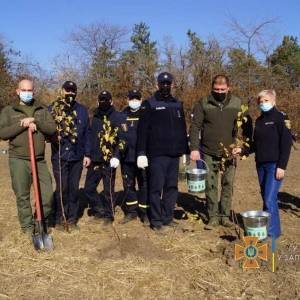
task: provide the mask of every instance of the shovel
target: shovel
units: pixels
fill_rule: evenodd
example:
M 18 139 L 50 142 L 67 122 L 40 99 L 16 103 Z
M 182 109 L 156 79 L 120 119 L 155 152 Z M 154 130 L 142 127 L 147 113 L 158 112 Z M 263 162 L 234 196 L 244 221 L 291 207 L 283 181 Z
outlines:
M 31 165 L 33 181 L 34 194 L 34 198 L 36 211 L 36 218 L 37 230 L 33 236 L 32 239 L 35 250 L 43 250 L 52 251 L 54 247 L 53 245 L 53 241 L 51 236 L 47 234 L 44 222 L 43 223 L 42 216 L 41 205 L 40 192 L 38 180 L 37 168 L 36 164 L 35 153 L 33 138 L 33 134 L 30 128 L 28 130 L 29 145 Z

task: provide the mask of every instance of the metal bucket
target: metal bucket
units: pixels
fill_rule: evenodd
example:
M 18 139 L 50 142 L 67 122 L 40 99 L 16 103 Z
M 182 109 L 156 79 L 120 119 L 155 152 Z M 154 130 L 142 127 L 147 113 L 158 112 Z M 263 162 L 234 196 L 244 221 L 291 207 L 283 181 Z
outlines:
M 206 165 L 205 161 L 201 160 L 204 164 L 206 169 L 199 169 L 190 165 L 191 166 L 187 166 L 186 171 L 188 190 L 189 192 L 193 193 L 197 193 L 205 191 L 206 186 L 205 182 L 208 171 L 207 163 Z
M 241 213 L 243 220 L 245 232 L 245 235 L 250 236 L 258 237 L 259 240 L 263 240 L 267 238 L 267 230 L 268 222 L 270 214 L 268 212 L 262 211 L 247 211 L 242 213 Z

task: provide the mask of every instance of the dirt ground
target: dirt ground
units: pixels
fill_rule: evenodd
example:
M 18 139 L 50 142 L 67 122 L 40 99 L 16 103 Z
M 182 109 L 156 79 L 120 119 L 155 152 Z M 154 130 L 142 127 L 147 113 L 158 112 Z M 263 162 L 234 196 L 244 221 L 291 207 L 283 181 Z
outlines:
M 0 299 L 222 299 L 300 299 L 300 187 L 299 183 L 300 173 L 300 152 L 293 150 L 285 180 L 280 193 L 280 212 L 284 235 L 277 241 L 276 272 L 272 273 L 270 254 L 268 263 L 263 263 L 259 269 L 243 270 L 239 263 L 234 260 L 234 243 L 243 244 L 237 238 L 235 230 L 221 227 L 212 231 L 205 230 L 203 221 L 205 201 L 203 195 L 197 196 L 188 194 L 185 181 L 180 181 L 180 194 L 175 214 L 180 219 L 178 227 L 164 236 L 157 235 L 137 221 L 124 225 L 117 224 L 124 214 L 117 206 L 115 227 L 120 237 L 120 243 L 112 229 L 104 230 L 85 214 L 80 221 L 80 231 L 71 233 L 52 231 L 56 249 L 51 253 L 39 253 L 34 250 L 30 242 L 20 232 L 16 210 L 15 198 L 11 189 L 7 160 L 7 154 L 0 153 L 0 189 L 1 193 L 0 218 Z M 239 161 L 235 183 L 233 207 L 237 213 L 247 210 L 260 209 L 262 205 L 257 182 L 253 157 L 245 161 Z M 0 142 L 0 149 L 6 149 L 6 144 Z M 120 190 L 120 179 L 116 190 Z M 196 214 L 201 217 L 196 221 Z

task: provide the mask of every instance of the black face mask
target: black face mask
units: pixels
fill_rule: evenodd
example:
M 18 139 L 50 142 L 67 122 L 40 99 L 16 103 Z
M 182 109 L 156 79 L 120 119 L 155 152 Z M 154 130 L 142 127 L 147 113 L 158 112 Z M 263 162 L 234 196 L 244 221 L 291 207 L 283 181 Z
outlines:
M 226 98 L 227 93 L 219 93 L 212 91 L 212 93 L 211 91 L 212 95 L 216 101 L 217 100 L 219 102 L 223 102 Z
M 107 111 L 111 106 L 111 102 L 109 101 L 100 101 L 98 102 L 99 108 L 101 111 Z
M 165 97 L 169 97 L 171 94 L 171 85 L 169 84 L 162 84 L 160 85 L 159 86 L 159 90 L 162 96 Z
M 65 98 L 65 102 L 68 104 L 71 104 L 73 100 L 74 101 L 76 97 L 76 94 L 66 94 L 64 98 Z

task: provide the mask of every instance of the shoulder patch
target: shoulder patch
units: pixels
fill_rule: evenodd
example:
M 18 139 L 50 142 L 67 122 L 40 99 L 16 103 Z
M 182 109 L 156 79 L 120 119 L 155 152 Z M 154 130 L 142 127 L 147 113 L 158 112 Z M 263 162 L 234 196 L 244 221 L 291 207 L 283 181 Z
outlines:
M 285 119 L 287 120 L 284 120 L 285 126 L 289 129 L 291 129 L 291 121 L 289 119 Z

